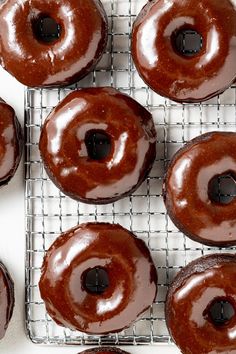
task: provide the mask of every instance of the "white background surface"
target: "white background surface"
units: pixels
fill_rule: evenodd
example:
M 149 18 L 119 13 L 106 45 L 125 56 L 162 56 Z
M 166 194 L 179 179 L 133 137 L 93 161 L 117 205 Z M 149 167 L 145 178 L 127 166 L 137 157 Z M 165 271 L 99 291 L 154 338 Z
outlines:
M 6 336 L 0 343 L 0 354 L 35 354 L 37 353 L 44 354 L 68 353 L 75 354 L 86 348 L 80 346 L 74 347 L 44 347 L 33 344 L 27 339 L 24 330 L 24 254 L 25 246 L 24 223 L 24 183 L 23 160 L 16 175 L 9 185 L 0 190 L 0 258 L 6 265 L 14 280 L 15 286 L 15 297 L 16 303 L 13 318 L 9 326 Z M 4 71 L 0 68 L 0 96 L 13 106 L 22 125 L 24 120 L 24 88 Z M 156 346 L 136 347 L 131 346 L 122 348 L 128 350 L 131 354 L 152 353 L 176 354 L 180 352 L 173 346 Z
M 74 347 L 44 347 L 33 344 L 26 338 L 24 327 L 24 259 L 25 245 L 24 222 L 24 183 L 23 160 L 21 166 L 18 170 L 16 175 L 9 185 L 0 190 L 0 260 L 4 262 L 12 276 L 15 284 L 15 296 L 16 304 L 12 320 L 5 337 L 0 343 L 0 354 L 53 354 L 68 353 L 75 354 L 86 348 L 80 346 Z M 24 113 L 24 88 L 5 72 L 0 67 L 0 96 L 10 104 L 15 110 L 19 119 L 23 127 Z M 133 354 L 159 354 L 178 354 L 179 352 L 175 346 L 154 346 L 139 347 L 129 346 L 131 347 L 121 347 Z

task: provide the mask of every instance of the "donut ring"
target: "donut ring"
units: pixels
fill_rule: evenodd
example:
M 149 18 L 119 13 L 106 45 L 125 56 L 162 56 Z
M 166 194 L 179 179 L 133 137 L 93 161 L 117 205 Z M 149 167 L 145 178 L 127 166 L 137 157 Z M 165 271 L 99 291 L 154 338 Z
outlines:
M 108 23 L 104 8 L 99 0 L 65 0 L 61 1 L 55 0 L 7 0 L 0 7 L 0 57 L 2 66 L 18 80 L 25 85 L 32 87 L 42 87 L 63 86 L 73 84 L 89 73 L 95 66 L 100 59 L 106 47 L 108 31 Z M 60 28 L 60 38 L 50 43 L 43 41 L 37 37 L 36 29 L 40 21 L 46 18 L 54 19 Z
M 5 266 L 0 261 L 0 340 L 4 337 L 13 313 L 14 303 L 14 285 L 12 280 Z
M 181 149 L 175 155 L 169 165 L 164 182 L 163 193 L 167 211 L 172 220 L 177 227 L 190 238 L 198 242 L 211 246 L 227 247 L 236 244 L 236 199 L 234 199 L 228 204 L 222 204 L 211 200 L 209 188 L 213 179 L 220 176 L 229 175 L 234 179 L 236 178 L 236 133 L 230 132 L 210 132 L 196 138 L 189 142 Z
M 157 274 L 149 250 L 143 241 L 137 238 L 129 231 L 118 225 L 102 223 L 87 223 L 70 230 L 60 236 L 49 249 L 43 262 L 42 273 L 39 285 L 42 298 L 49 314 L 57 324 L 91 334 L 101 334 L 117 332 L 127 327 L 141 315 L 145 310 L 151 306 L 155 298 L 157 290 Z M 90 292 L 86 285 L 86 275 L 93 269 L 101 269 L 107 273 L 109 279 L 107 288 L 101 293 Z
M 236 53 L 235 41 L 236 37 L 236 8 L 230 0 L 202 0 L 198 1 L 192 0 L 150 0 L 144 7 L 133 25 L 132 46 L 132 54 L 136 67 L 144 81 L 157 93 L 172 100 L 182 102 L 198 102 L 206 100 L 221 93 L 231 85 L 236 77 L 236 67 L 235 63 Z M 185 56 L 176 49 L 174 42 L 178 34 L 184 30 L 194 30 L 202 36 L 202 48 L 195 56 Z M 228 20 L 222 22 L 222 14 Z
M 0 98 L 0 187 L 7 185 L 14 175 L 18 167 L 22 153 L 22 133 L 20 124 L 18 120 L 12 107 L 5 102 Z
M 188 265 L 177 275 L 170 287 L 167 295 L 166 304 L 166 322 L 171 335 L 176 344 L 184 354 L 197 354 L 220 353 L 235 354 L 236 315 L 222 325 L 215 323 L 210 312 L 211 306 L 218 301 L 226 301 L 230 303 L 236 314 L 236 290 L 235 286 L 236 272 L 236 259 L 235 255 L 225 254 L 216 254 L 199 258 Z
M 97 347 L 95 348 L 88 349 L 86 350 L 81 352 L 80 354 L 131 354 L 127 352 L 118 348 L 114 347 Z
M 151 114 L 133 99 L 112 88 L 90 88 L 73 92 L 66 97 L 52 112 L 47 119 L 42 129 L 39 147 L 46 170 L 52 180 L 64 194 L 82 202 L 99 204 L 110 203 L 132 193 L 144 180 L 152 167 L 156 154 L 156 133 L 154 124 Z M 88 143 L 89 139 L 95 133 L 104 134 L 110 142 L 110 151 L 105 158 L 97 160 L 90 156 Z

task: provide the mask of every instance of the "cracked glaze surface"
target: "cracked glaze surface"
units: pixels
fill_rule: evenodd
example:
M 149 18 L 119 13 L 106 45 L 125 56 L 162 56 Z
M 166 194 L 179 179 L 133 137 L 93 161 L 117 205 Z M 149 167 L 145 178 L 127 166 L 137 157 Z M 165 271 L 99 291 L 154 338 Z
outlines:
M 229 204 L 222 204 L 211 200 L 209 193 L 209 185 L 214 177 L 225 175 L 231 175 L 235 180 L 236 176 L 236 133 L 230 132 L 211 132 L 202 135 L 192 140 L 176 153 L 169 165 L 164 183 L 163 192 L 168 213 L 172 220 L 181 231 L 194 240 L 207 245 L 214 246 L 228 246 L 236 244 L 236 201 L 235 197 Z
M 154 0 L 147 3 L 134 23 L 132 41 L 132 53 L 135 64 L 143 80 L 155 91 L 161 95 L 176 101 L 191 102 L 203 101 L 222 92 L 232 84 L 236 76 L 236 7 L 230 0 L 203 0 L 199 1 L 191 0 Z M 175 49 L 173 42 L 175 35 L 182 29 L 193 29 L 203 36 L 203 46 L 199 53 L 191 57 L 187 57 L 181 54 Z
M 0 7 L 0 59 L 3 67 L 19 81 L 25 85 L 32 87 L 64 86 L 74 83 L 89 73 L 95 66 L 105 50 L 107 39 L 108 26 L 106 14 L 100 0 L 22 0 L 18 1 L 12 0 L 7 0 Z M 37 39 L 33 30 L 33 23 L 41 16 L 51 17 L 61 26 L 61 33 L 60 38 L 52 43 L 46 43 Z
M 149 250 L 143 241 L 137 238 L 129 231 L 118 225 L 102 223 L 87 223 L 70 230 L 57 239 L 48 251 L 43 263 L 42 274 L 39 285 L 42 298 L 45 302 L 47 310 L 51 317 L 60 325 L 88 333 L 99 334 L 117 332 L 127 327 L 152 304 L 155 298 L 157 289 L 157 274 Z M 102 268 L 107 272 L 109 280 L 109 287 L 101 294 L 89 293 L 84 284 L 84 274 L 95 268 Z
M 73 198 L 83 202 L 100 204 L 113 202 L 129 194 L 138 188 L 147 176 L 153 164 L 156 154 L 156 133 L 154 124 L 151 114 L 133 99 L 112 88 L 91 88 L 76 91 L 68 95 L 52 112 L 47 119 L 43 127 L 40 140 L 40 149 L 46 170 L 54 183 L 66 194 Z M 89 157 L 85 142 L 86 136 L 90 131 L 98 131 L 106 133 L 111 138 L 111 150 L 107 157 L 101 160 L 94 160 Z

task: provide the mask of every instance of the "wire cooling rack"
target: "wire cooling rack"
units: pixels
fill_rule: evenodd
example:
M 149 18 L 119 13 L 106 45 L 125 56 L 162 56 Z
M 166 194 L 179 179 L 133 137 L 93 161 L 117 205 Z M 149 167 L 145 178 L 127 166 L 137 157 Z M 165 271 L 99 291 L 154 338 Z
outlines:
M 137 100 L 153 113 L 157 131 L 157 159 L 149 177 L 133 195 L 110 205 L 100 206 L 78 203 L 63 195 L 48 179 L 39 156 L 38 145 L 40 130 L 44 120 L 51 110 L 72 89 L 27 89 L 25 95 L 26 158 L 25 167 L 26 191 L 25 189 L 26 207 L 26 326 L 28 335 L 34 343 L 55 344 L 149 344 L 171 342 L 165 322 L 164 309 L 165 298 L 168 285 L 178 271 L 190 261 L 202 255 L 221 250 L 203 246 L 187 238 L 174 226 L 166 213 L 162 197 L 162 185 L 164 172 L 171 157 L 186 141 L 204 132 L 216 130 L 235 131 L 236 125 L 236 87 L 232 87 L 223 94 L 205 103 L 182 105 L 158 96 L 143 83 L 136 71 L 133 64 L 130 51 L 132 23 L 146 0 L 103 0 L 109 19 L 110 30 L 108 48 L 96 70 L 79 83 L 78 87 L 93 86 L 113 86 Z M 159 275 L 157 298 L 152 307 L 130 328 L 120 333 L 104 336 L 92 336 L 73 331 L 57 326 L 46 313 L 44 304 L 39 293 L 38 285 L 40 270 L 45 252 L 60 233 L 80 223 L 91 221 L 103 221 L 120 224 L 129 229 L 145 241 L 151 251 Z M 219 184 L 219 198 L 224 198 L 233 193 L 227 179 L 223 179 Z M 234 248 L 226 250 L 231 252 Z

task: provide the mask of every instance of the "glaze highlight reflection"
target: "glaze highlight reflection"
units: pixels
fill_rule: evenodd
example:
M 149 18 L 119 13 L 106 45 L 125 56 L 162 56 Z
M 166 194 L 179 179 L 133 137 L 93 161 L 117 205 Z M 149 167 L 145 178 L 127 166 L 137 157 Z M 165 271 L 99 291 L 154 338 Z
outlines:
M 47 119 L 42 129 L 39 147 L 46 170 L 52 180 L 64 193 L 77 200 L 87 203 L 95 203 L 99 204 L 110 203 L 130 194 L 137 189 L 147 176 L 153 164 L 156 154 L 156 133 L 154 124 L 151 114 L 133 99 L 112 88 L 90 88 L 76 91 L 68 95 L 52 112 Z M 110 138 L 111 144 L 110 154 L 101 160 L 92 159 L 89 155 L 86 145 L 86 136 L 91 132 L 103 132 Z
M 176 344 L 184 354 L 200 354 L 222 353 L 235 354 L 236 346 L 235 342 L 236 336 L 236 291 L 235 287 L 236 267 L 236 256 L 228 254 L 216 254 L 199 258 L 188 265 L 180 271 L 170 286 L 167 296 L 166 303 L 166 319 L 168 328 L 171 335 Z M 230 303 L 234 310 L 234 314 L 232 318 L 221 325 L 214 323 L 210 314 L 210 306 L 216 301 L 225 300 Z
M 64 233 L 55 241 L 46 254 L 43 265 L 41 278 L 39 284 L 41 295 L 50 316 L 60 325 L 87 333 L 98 334 L 117 332 L 127 327 L 151 305 L 155 298 L 157 290 L 157 274 L 149 250 L 143 241 L 137 238 L 129 231 L 118 225 L 102 223 L 88 223 L 79 226 Z M 89 270 L 99 268 L 107 272 L 109 280 L 109 285 L 103 293 L 92 293 L 87 290 L 84 281 L 84 276 Z
M 20 161 L 22 150 L 22 135 L 21 128 L 14 111 L 13 108 L 6 103 L 0 98 L 0 187 L 6 185 L 11 179 L 14 175 L 16 171 Z
M 4 265 L 0 261 L 0 340 L 4 337 L 10 321 L 12 316 L 14 305 L 14 285 L 12 280 L 7 270 Z
M 212 246 L 220 246 L 224 247 L 236 244 L 236 201 L 235 197 L 229 204 L 222 204 L 211 200 L 209 192 L 209 186 L 214 177 L 226 175 L 236 176 L 236 133 L 230 132 L 211 132 L 195 138 L 178 151 L 171 161 L 164 181 L 163 192 L 165 202 L 168 213 L 175 224 L 181 231 L 194 240 L 201 243 Z
M 172 100 L 182 102 L 198 102 L 206 100 L 221 93 L 233 83 L 236 77 L 236 8 L 232 0 L 211 0 L 207 1 L 183 0 L 151 0 L 142 9 L 133 26 L 132 41 L 132 54 L 137 70 L 144 81 L 157 93 Z M 179 31 L 187 29 L 197 31 L 202 37 L 202 48 L 195 56 L 186 56 L 177 51 L 172 42 Z M 228 20 L 222 22 L 222 15 Z
M 0 8 L 0 58 L 2 66 L 18 80 L 25 85 L 32 87 L 44 87 L 63 86 L 73 84 L 88 74 L 95 66 L 100 59 L 106 47 L 108 35 L 108 22 L 106 14 L 100 0 L 65 0 L 61 1 L 55 0 L 22 0 L 17 2 L 13 0 L 4 1 Z M 45 42 L 38 39 L 33 30 L 33 23 L 39 20 L 40 16 L 45 16 L 55 20 L 61 29 L 60 37 L 52 43 Z

